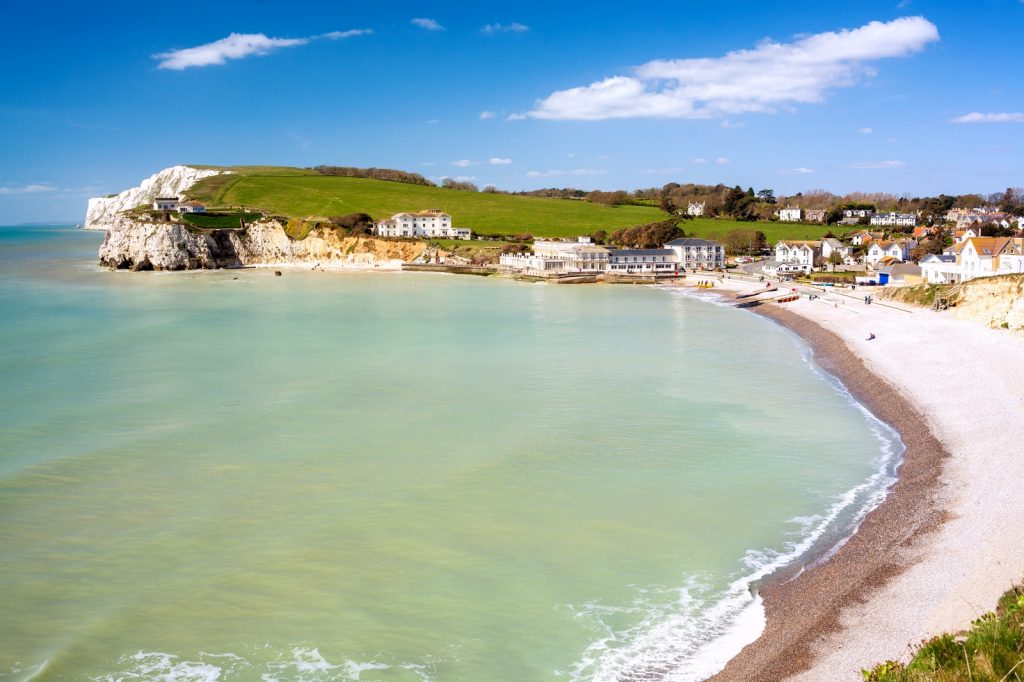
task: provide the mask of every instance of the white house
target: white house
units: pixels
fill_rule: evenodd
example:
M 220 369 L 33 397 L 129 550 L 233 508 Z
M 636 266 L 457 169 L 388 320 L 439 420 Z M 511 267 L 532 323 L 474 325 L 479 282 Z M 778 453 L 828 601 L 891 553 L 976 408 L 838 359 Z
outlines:
M 154 210 L 169 211 L 177 211 L 179 208 L 179 199 L 176 197 L 159 197 L 154 199 L 153 204 Z
M 467 228 L 453 228 L 451 216 L 437 208 L 415 212 L 405 212 L 396 214 L 389 219 L 376 222 L 374 230 L 378 236 L 391 237 L 448 238 L 459 239 L 470 239 L 471 231 Z
M 179 212 L 183 214 L 186 213 L 206 213 L 207 211 L 206 206 L 198 201 L 190 200 L 191 201 L 180 202 L 178 208 Z
M 960 244 L 964 242 L 968 239 L 976 238 L 980 236 L 980 231 L 972 228 L 969 228 L 965 230 L 959 230 L 954 233 L 954 244 Z
M 936 284 L 954 284 L 976 278 L 998 275 L 1024 273 L 1024 238 L 1010 238 L 979 237 L 967 239 L 941 255 L 930 255 L 921 261 L 922 272 L 929 283 Z
M 951 284 L 959 282 L 959 270 L 956 254 L 930 254 L 921 260 L 919 264 L 923 275 L 928 284 Z
M 821 257 L 826 260 L 830 260 L 833 254 L 837 254 L 840 259 L 844 259 L 852 253 L 852 248 L 844 244 L 838 239 L 829 237 L 822 240 L 821 245 Z
M 716 270 L 724 268 L 725 262 L 725 248 L 723 244 L 715 241 L 696 238 L 681 238 L 670 241 L 663 247 L 675 251 L 677 263 L 685 269 L 696 270 Z
M 613 249 L 608 252 L 608 271 L 613 274 L 644 275 L 674 275 L 678 273 L 678 263 L 676 259 L 676 252 L 670 248 L 664 249 Z
M 851 243 L 855 246 L 865 246 L 873 240 L 879 239 L 883 238 L 884 234 L 880 232 L 859 231 L 851 236 Z
M 862 218 L 870 218 L 875 212 L 871 209 L 844 209 L 843 212 L 844 219 L 851 219 L 858 220 Z
M 892 258 L 896 261 L 903 262 L 909 260 L 909 251 L 917 246 L 917 241 L 912 240 L 873 240 L 865 253 L 865 264 L 872 268 L 876 267 L 880 261 L 886 258 Z
M 870 220 L 870 224 L 874 226 L 890 226 L 913 227 L 917 225 L 917 215 L 913 213 L 902 213 L 891 212 L 887 213 L 882 213 L 873 215 Z
M 697 217 L 704 215 L 705 207 L 705 202 L 695 203 L 697 202 L 689 202 L 687 209 L 687 215 Z
M 809 272 L 813 269 L 816 259 L 822 255 L 822 243 L 818 241 L 780 241 L 775 248 L 775 261 L 779 264 L 783 264 L 796 267 L 796 269 L 805 272 Z M 785 271 L 793 271 L 793 268 L 786 268 Z
M 779 210 L 779 220 L 782 222 L 797 222 L 801 221 L 803 213 L 801 209 L 797 207 L 787 207 Z

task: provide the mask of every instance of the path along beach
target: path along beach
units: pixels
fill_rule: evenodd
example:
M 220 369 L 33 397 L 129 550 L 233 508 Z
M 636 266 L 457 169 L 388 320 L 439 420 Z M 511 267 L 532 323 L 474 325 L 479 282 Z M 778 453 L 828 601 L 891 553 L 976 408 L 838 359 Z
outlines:
M 937 634 L 969 627 L 971 620 L 992 609 L 1001 594 L 1024 578 L 1024 424 L 1024 336 L 924 309 L 902 310 L 827 292 L 812 300 L 807 295 L 786 304 L 767 303 L 753 309 L 801 335 L 813 348 L 817 364 L 838 377 L 874 414 L 897 429 L 907 447 L 897 482 L 884 502 L 865 519 L 857 533 L 827 561 L 808 568 L 794 579 L 766 585 L 763 590 L 767 622 L 763 635 L 737 655 L 713 681 L 861 680 L 860 670 L 890 659 L 909 658 L 912 645 Z M 764 285 L 726 278 L 714 290 L 727 296 L 759 289 Z

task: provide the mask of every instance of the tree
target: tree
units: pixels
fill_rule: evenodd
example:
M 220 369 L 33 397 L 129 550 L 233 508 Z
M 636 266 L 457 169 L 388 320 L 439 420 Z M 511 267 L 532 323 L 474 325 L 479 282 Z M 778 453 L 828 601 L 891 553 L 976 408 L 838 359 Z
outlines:
M 763 232 L 758 231 L 751 229 L 737 228 L 728 232 L 722 239 L 727 251 L 732 254 L 739 254 L 752 255 L 758 253 L 765 240 L 765 236 Z
M 684 232 L 673 219 L 621 229 L 612 233 L 610 240 L 615 245 L 626 248 L 661 248 L 665 243 L 685 236 Z
M 758 200 L 763 203 L 770 204 L 776 204 L 776 199 L 773 189 L 761 189 L 757 194 Z
M 602 245 L 604 244 L 608 236 L 606 231 L 602 230 L 598 230 L 590 235 L 592 240 L 595 244 Z

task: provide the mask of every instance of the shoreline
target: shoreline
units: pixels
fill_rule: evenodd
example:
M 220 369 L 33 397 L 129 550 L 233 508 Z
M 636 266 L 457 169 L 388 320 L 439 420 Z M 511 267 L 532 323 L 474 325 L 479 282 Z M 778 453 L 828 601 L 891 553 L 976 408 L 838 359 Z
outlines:
M 841 382 L 851 396 L 898 433 L 905 446 L 896 480 L 881 503 L 864 518 L 855 533 L 833 553 L 811 555 L 799 565 L 766 578 L 760 591 L 766 624 L 761 635 L 735 655 L 719 673 L 707 679 L 717 682 L 745 680 L 862 680 L 860 671 L 891 659 L 908 661 L 914 645 L 939 633 L 963 630 L 1024 576 L 1024 498 L 1016 494 L 1016 482 L 1024 479 L 1024 459 L 1018 456 L 1024 432 L 1019 416 L 1024 413 L 1024 338 L 942 313 L 861 303 L 836 291 L 783 304 L 767 303 L 750 309 L 800 336 L 810 346 L 815 364 Z M 763 285 L 738 279 L 721 279 L 713 292 L 728 300 Z
M 721 671 L 708 680 L 723 682 L 735 680 L 773 682 L 810 670 L 816 658 L 812 648 L 825 634 L 841 632 L 841 611 L 862 601 L 868 592 L 890 581 L 907 567 L 897 560 L 894 550 L 920 540 L 937 529 L 946 516 L 934 503 L 948 451 L 932 432 L 925 417 L 885 380 L 873 373 L 839 336 L 813 321 L 773 304 L 765 304 L 750 310 L 795 333 L 811 348 L 813 360 L 821 369 L 839 380 L 851 396 L 898 433 L 904 446 L 895 483 L 888 489 L 885 499 L 865 516 L 853 534 L 836 549 L 807 555 L 802 566 L 791 565 L 765 580 L 759 591 L 766 621 L 761 637 L 744 647 Z M 879 384 L 889 390 L 878 391 Z

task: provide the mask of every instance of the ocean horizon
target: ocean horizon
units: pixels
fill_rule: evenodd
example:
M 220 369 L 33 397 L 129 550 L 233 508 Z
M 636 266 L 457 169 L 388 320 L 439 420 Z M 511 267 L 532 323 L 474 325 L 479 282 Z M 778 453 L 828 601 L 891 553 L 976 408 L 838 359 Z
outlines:
M 34 226 L 0 229 L 0 308 L 5 388 L 0 397 L 0 557 L 6 588 L 0 598 L 0 676 L 5 679 L 618 680 L 659 673 L 672 680 L 700 680 L 715 672 L 764 626 L 756 586 L 774 573 L 797 571 L 842 541 L 892 484 L 902 447 L 898 436 L 816 366 L 805 342 L 769 320 L 672 286 L 556 286 L 437 274 L 235 270 L 169 273 L 110 272 L 95 265 L 102 232 Z

